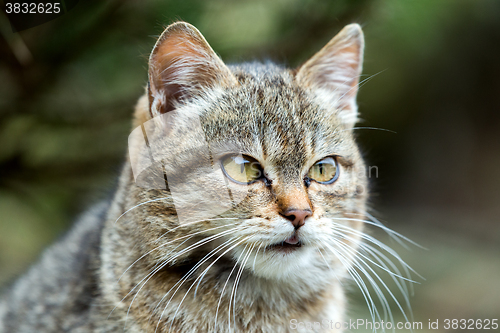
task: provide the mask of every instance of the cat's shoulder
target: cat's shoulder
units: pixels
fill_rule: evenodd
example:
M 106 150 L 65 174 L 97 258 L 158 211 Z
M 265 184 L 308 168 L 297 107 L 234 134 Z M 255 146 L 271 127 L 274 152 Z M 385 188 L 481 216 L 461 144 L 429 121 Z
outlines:
M 72 228 L 58 241 L 42 253 L 39 260 L 17 281 L 5 290 L 0 303 L 0 332 L 27 332 L 37 327 L 39 332 L 52 331 L 63 331 L 88 325 L 88 321 L 84 313 L 90 314 L 90 309 L 99 292 L 97 285 L 99 262 L 99 254 L 101 233 L 109 206 L 109 202 L 103 201 L 95 205 L 84 213 L 76 221 Z

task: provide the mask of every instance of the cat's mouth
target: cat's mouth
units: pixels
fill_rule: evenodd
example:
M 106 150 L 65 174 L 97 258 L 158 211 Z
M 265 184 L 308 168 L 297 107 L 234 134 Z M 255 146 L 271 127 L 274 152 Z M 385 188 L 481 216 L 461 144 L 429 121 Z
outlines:
M 269 249 L 272 250 L 284 253 L 290 253 L 297 250 L 298 248 L 302 247 L 302 243 L 299 239 L 299 237 L 295 234 L 293 235 L 282 242 L 275 244 L 270 246 Z

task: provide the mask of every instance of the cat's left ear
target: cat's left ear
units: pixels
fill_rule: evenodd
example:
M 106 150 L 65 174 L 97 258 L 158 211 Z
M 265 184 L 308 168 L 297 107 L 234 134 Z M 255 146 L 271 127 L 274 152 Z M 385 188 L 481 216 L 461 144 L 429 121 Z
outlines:
M 218 86 L 236 85 L 236 79 L 229 69 L 212 49 L 203 36 L 194 26 L 185 22 L 178 22 L 168 26 L 159 38 L 150 56 L 149 63 L 149 80 L 148 91 L 150 115 L 154 117 L 172 110 L 186 101 Z
M 358 118 L 356 99 L 360 73 L 361 75 L 364 44 L 363 32 L 358 24 L 350 24 L 343 28 L 332 40 L 310 59 L 299 68 L 296 77 L 297 81 L 316 95 L 321 103 L 327 103 L 336 109 L 340 118 L 345 125 L 350 128 L 354 126 Z

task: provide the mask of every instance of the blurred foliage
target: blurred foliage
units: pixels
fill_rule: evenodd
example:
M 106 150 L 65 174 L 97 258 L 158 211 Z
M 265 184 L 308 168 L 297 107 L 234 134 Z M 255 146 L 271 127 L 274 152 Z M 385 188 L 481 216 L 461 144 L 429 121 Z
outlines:
M 180 18 L 194 24 L 226 62 L 271 59 L 294 67 L 316 52 L 348 22 L 361 23 L 366 33 L 365 79 L 358 98 L 363 121 L 359 126 L 380 128 L 398 132 L 358 129 L 357 133 L 369 164 L 378 166 L 379 178 L 373 180 L 373 204 L 396 226 L 414 232 L 430 248 L 434 246 L 432 270 L 421 261 L 428 253 L 419 252 L 411 257 L 432 275 L 430 282 L 435 291 L 446 282 L 438 272 L 450 257 L 460 262 L 456 249 L 467 245 L 480 260 L 499 254 L 500 231 L 498 220 L 500 212 L 500 175 L 497 171 L 500 160 L 500 100 L 496 97 L 500 90 L 500 64 L 500 1 L 494 0 L 349 0 L 207 1 L 199 0 L 178 1 L 84 0 L 68 13 L 48 23 L 14 34 L 4 16 L 0 19 L 0 284 L 20 272 L 44 247 L 64 231 L 75 215 L 91 203 L 111 194 L 124 157 L 132 110 L 146 83 L 148 54 L 163 27 Z M 498 283 L 488 299 L 490 306 L 498 306 Z M 487 273 L 492 261 L 486 261 L 483 267 L 474 266 L 474 271 Z M 476 317 L 488 312 L 464 309 L 461 313 Z M 435 235 L 447 235 L 447 242 Z M 475 261 L 473 253 L 467 263 Z M 433 299 L 429 295 L 421 304 Z

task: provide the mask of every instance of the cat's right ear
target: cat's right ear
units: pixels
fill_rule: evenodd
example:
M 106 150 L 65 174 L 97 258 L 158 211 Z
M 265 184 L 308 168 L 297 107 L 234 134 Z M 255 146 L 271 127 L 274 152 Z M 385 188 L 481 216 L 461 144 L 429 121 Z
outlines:
M 227 67 L 212 49 L 199 31 L 193 25 L 183 22 L 177 22 L 167 27 L 161 35 L 154 47 L 149 59 L 149 71 L 148 94 L 150 116 L 154 117 L 172 110 L 187 100 L 198 95 L 204 91 L 219 86 L 226 86 L 236 84 L 236 79 Z
M 357 109 L 356 98 L 362 66 L 364 43 L 363 33 L 359 24 L 350 24 L 345 27 L 325 46 L 298 69 L 296 76 L 297 81 L 303 86 L 309 89 L 316 94 L 322 104 L 328 104 L 335 108 L 338 116 L 347 127 L 353 127 L 357 120 Z

